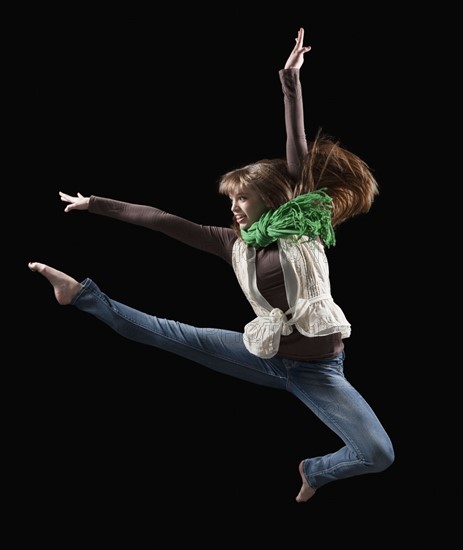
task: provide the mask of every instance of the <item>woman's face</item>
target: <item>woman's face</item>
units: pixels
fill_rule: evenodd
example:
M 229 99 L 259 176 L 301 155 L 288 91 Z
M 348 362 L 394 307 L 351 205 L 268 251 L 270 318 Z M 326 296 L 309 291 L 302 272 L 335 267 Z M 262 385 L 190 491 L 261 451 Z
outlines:
M 252 190 L 242 190 L 238 192 L 230 194 L 231 208 L 235 219 L 241 230 L 248 230 L 252 224 L 260 218 L 263 213 L 269 210 L 269 209 L 257 193 Z

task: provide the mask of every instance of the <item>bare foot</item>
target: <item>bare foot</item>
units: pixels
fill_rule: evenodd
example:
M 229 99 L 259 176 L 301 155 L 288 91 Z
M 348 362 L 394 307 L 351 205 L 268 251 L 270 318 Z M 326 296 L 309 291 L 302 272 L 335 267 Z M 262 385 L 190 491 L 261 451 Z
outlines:
M 35 262 L 29 262 L 28 266 L 31 271 L 36 271 L 43 275 L 53 286 L 56 299 L 60 305 L 69 305 L 81 287 L 80 283 L 68 275 L 64 273 L 46 265 L 46 264 Z
M 297 494 L 296 501 L 299 503 L 308 501 L 315 493 L 317 491 L 311 487 L 308 483 L 305 477 L 303 470 L 303 461 L 299 465 L 299 470 L 302 480 L 302 485 L 298 495 Z

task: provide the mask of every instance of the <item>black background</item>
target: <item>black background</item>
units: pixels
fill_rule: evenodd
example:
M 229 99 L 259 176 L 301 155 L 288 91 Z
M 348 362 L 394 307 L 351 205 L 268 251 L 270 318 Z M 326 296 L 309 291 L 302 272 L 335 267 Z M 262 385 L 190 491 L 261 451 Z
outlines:
M 410 332 L 413 316 L 406 304 L 415 283 L 401 257 L 412 263 L 403 230 L 409 219 L 410 147 L 401 137 L 418 117 L 414 103 L 415 76 L 409 62 L 418 47 L 409 34 L 409 23 L 396 14 L 330 7 L 253 15 L 231 3 L 212 12 L 198 6 L 167 16 L 151 13 L 39 13 L 22 28 L 16 45 L 22 59 L 18 66 L 16 142 L 23 152 L 13 184 L 23 221 L 14 246 L 21 286 L 14 381 L 9 386 L 12 451 L 17 489 L 13 506 L 28 526 L 18 537 L 35 533 L 40 540 L 75 541 L 91 536 L 95 547 L 114 548 L 123 540 L 144 542 L 148 548 L 168 539 L 168 546 L 184 543 L 223 548 L 280 544 L 293 549 L 322 536 L 328 545 L 353 536 L 354 541 L 396 540 L 404 527 L 412 532 L 408 497 L 396 496 L 418 476 L 413 475 L 414 414 L 405 399 L 413 358 Z M 278 74 L 293 46 L 299 26 L 305 26 L 305 43 L 313 46 L 301 70 L 307 135 L 311 137 L 320 126 L 366 160 L 374 171 L 382 191 L 368 215 L 353 219 L 338 229 L 337 246 L 329 251 L 333 295 L 354 327 L 346 345 L 345 375 L 373 407 L 395 444 L 396 462 L 386 472 L 327 485 L 303 506 L 294 502 L 301 483 L 297 466 L 302 458 L 334 451 L 341 442 L 293 396 L 222 376 L 181 358 L 122 339 L 89 315 L 57 304 L 48 281 L 26 269 L 28 260 L 43 261 L 80 279 L 89 276 L 113 298 L 150 313 L 201 326 L 241 329 L 252 315 L 230 267 L 222 261 L 147 230 L 83 212 L 64 213 L 57 191 L 97 195 L 155 206 L 203 224 L 230 225 L 229 202 L 217 194 L 217 179 L 227 170 L 258 159 L 285 156 L 283 100 Z

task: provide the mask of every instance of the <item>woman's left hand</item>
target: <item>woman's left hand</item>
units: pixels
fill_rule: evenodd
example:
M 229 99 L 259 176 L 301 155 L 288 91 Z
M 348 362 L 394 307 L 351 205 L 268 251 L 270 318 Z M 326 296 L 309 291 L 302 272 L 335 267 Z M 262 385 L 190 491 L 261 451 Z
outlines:
M 304 54 L 311 50 L 311 46 L 303 46 L 304 36 L 304 29 L 301 27 L 298 32 L 298 35 L 296 39 L 296 44 L 287 60 L 284 68 L 289 69 L 291 68 L 300 69 L 304 61 Z

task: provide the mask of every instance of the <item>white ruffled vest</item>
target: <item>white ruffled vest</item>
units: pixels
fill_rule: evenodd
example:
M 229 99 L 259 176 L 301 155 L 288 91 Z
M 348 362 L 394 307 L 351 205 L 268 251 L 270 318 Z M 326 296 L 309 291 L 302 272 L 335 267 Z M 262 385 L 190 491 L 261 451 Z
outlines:
M 290 307 L 286 312 L 271 306 L 258 290 L 255 264 L 256 250 L 238 238 L 234 245 L 232 257 L 232 264 L 241 287 L 251 306 L 258 317 L 245 326 L 243 338 L 246 348 L 253 354 L 263 358 L 271 358 L 278 352 L 281 335 L 290 335 L 294 328 L 307 337 L 318 337 L 340 332 L 343 338 L 350 337 L 351 327 L 340 307 L 334 302 L 331 294 L 328 262 L 323 245 L 319 240 L 294 242 L 290 239 L 281 239 L 277 241 L 284 278 L 287 300 Z

